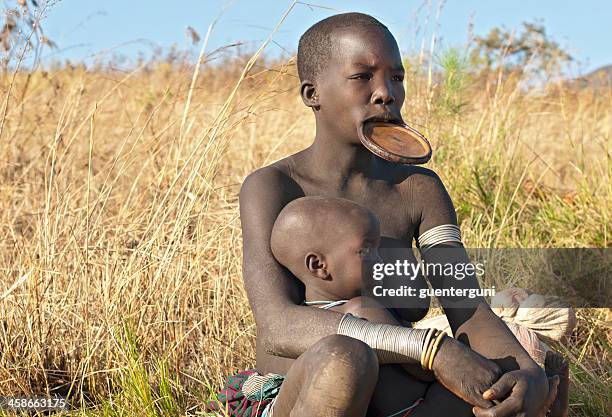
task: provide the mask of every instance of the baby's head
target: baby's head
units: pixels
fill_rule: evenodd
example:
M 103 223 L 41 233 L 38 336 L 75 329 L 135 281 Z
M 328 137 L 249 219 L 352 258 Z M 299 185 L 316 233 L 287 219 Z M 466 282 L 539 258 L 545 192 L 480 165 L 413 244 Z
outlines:
M 338 198 L 316 197 L 304 197 L 295 200 L 286 205 L 277 217 L 272 230 L 271 241 L 271 248 L 276 260 L 287 268 L 308 287 L 313 286 L 341 299 L 349 299 L 361 294 L 363 268 L 380 261 L 378 250 L 380 239 L 379 221 L 371 211 L 351 201 Z
M 404 70 L 398 46 L 392 34 L 381 22 L 371 16 L 360 13 L 345 13 L 332 16 L 316 23 L 303 34 L 299 41 L 297 59 L 298 72 L 301 84 L 301 95 L 305 104 L 313 109 L 317 120 L 317 129 L 324 129 L 325 136 L 352 143 L 358 140 L 357 132 L 365 120 L 379 119 L 402 124 L 400 111 L 405 97 L 403 82 Z

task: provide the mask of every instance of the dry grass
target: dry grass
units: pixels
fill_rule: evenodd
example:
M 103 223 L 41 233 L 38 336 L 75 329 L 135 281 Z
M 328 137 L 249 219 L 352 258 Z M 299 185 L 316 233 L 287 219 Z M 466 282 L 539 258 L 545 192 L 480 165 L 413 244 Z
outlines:
M 199 409 L 209 393 L 230 371 L 254 365 L 255 326 L 241 281 L 241 239 L 237 194 L 242 179 L 254 169 L 307 146 L 314 136 L 314 120 L 298 97 L 293 62 L 252 68 L 244 80 L 239 79 L 247 59 L 239 59 L 216 66 L 204 65 L 194 86 L 189 107 L 185 108 L 194 68 L 161 62 L 129 72 L 67 68 L 17 75 L 11 89 L 3 132 L 0 165 L 0 396 L 58 391 L 99 405 L 80 412 L 89 415 L 182 415 Z M 406 120 L 418 126 L 433 140 L 435 158 L 430 165 L 439 173 L 454 199 L 466 243 L 472 247 L 609 247 L 612 192 L 610 149 L 612 142 L 612 91 L 572 91 L 558 84 L 541 93 L 521 91 L 513 79 L 476 81 L 463 93 L 467 106 L 451 114 L 436 100 L 442 93 L 419 73 L 407 79 Z M 600 416 L 611 411 L 610 351 L 612 320 L 609 310 L 582 310 L 576 334 L 565 353 L 572 359 L 572 414 L 578 416 Z M 10 73 L 3 75 L 3 92 L 8 92 Z

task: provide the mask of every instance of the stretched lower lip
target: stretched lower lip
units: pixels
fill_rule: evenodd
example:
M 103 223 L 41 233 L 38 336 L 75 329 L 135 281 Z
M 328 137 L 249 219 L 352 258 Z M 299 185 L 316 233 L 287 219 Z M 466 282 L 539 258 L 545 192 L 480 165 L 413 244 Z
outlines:
M 431 146 L 425 137 L 415 130 L 403 122 L 396 120 L 372 119 L 366 119 L 361 124 L 361 129 L 357 132 L 361 142 L 369 151 L 382 158 L 389 161 L 413 165 L 426 163 L 431 158 Z M 376 126 L 384 127 L 386 133 L 381 133 L 378 138 L 370 136 L 373 132 Z M 401 138 L 393 134 L 393 132 L 397 133 L 398 129 L 403 132 Z M 406 137 L 405 133 L 409 133 L 410 140 Z
M 364 124 L 372 122 L 385 123 L 387 123 L 397 125 L 402 125 L 402 122 L 398 120 L 394 120 L 378 119 L 367 119 L 362 123 Z

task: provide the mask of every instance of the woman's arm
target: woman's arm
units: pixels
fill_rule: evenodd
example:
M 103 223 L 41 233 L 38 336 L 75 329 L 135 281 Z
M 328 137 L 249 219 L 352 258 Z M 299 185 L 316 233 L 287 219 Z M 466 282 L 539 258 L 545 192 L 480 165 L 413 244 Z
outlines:
M 342 314 L 299 305 L 303 299 L 302 284 L 286 269 L 275 260 L 270 248 L 270 238 L 273 224 L 282 208 L 292 200 L 304 196 L 303 192 L 295 182 L 281 171 L 273 167 L 267 167 L 255 171 L 246 178 L 240 190 L 240 212 L 243 240 L 243 277 L 246 291 L 257 325 L 258 341 L 267 353 L 283 357 L 296 358 L 323 337 L 336 333 Z
M 468 341 L 471 348 L 489 358 L 498 359 L 513 356 L 519 366 L 537 366 L 506 326 L 491 310 L 483 297 L 472 299 L 466 297 L 462 300 L 441 298 L 440 301 L 456 338 Z M 413 180 L 414 201 L 420 202 L 417 214 L 419 227 L 416 236 L 422 236 L 424 232 L 440 225 L 457 225 L 456 214 L 451 200 L 442 182 L 434 172 L 429 170 L 422 170 Z M 422 256 L 425 263 L 435 264 L 456 263 L 468 264 L 470 260 L 461 243 L 447 242 L 425 251 Z M 479 289 L 480 285 L 474 273 L 460 280 L 446 276 L 432 276 L 428 277 L 433 288 L 447 288 L 451 286 L 464 289 Z M 505 370 L 512 370 L 510 365 L 502 366 Z
M 403 326 L 391 313 L 374 299 L 367 299 L 368 307 L 364 307 L 363 297 L 356 297 L 342 305 L 331 308 L 331 310 L 343 313 L 349 313 L 357 317 L 376 323 L 388 324 L 398 326 Z M 403 363 L 401 365 L 405 371 L 414 377 L 422 381 L 429 382 L 434 381 L 434 376 L 432 372 L 423 369 L 419 363 Z
M 483 298 L 470 300 L 463 308 L 458 308 L 447 300 L 440 300 L 455 336 L 477 352 L 499 364 L 502 369 L 507 372 L 493 387 L 494 395 L 485 395 L 486 399 L 501 400 L 511 393 L 510 397 L 488 411 L 486 415 L 501 417 L 524 411 L 527 416 L 537 415 L 548 390 L 547 380 L 544 373 L 523 348 L 502 320 L 497 317 Z M 416 175 L 412 185 L 413 201 L 420 202 L 417 214 L 419 227 L 416 235 L 420 236 L 426 231 L 443 224 L 458 224 L 452 202 L 443 184 L 436 174 L 428 170 L 423 170 L 421 174 Z M 446 277 L 433 277 L 430 281 L 433 288 L 442 288 L 451 285 L 463 288 L 480 288 L 476 276 L 472 275 L 460 281 L 451 278 L 452 282 Z M 470 262 L 466 252 L 461 243 L 449 243 L 443 246 L 453 247 L 454 262 Z M 444 250 L 428 250 L 423 255 L 424 263 L 446 262 L 443 258 Z M 442 359 L 439 364 L 443 368 L 447 366 Z M 456 368 L 463 365 L 455 363 Z M 442 354 L 441 359 L 447 356 Z

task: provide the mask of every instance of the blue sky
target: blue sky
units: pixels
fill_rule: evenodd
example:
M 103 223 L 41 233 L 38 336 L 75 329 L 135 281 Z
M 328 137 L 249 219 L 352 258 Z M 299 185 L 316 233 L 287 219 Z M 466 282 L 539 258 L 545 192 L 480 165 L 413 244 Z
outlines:
M 397 38 L 403 53 L 418 48 L 425 32 L 428 45 L 433 29 L 440 36 L 442 46 L 463 46 L 467 41 L 469 21 L 473 21 L 474 34 L 485 34 L 493 26 L 519 27 L 522 21 L 541 20 L 551 37 L 567 49 L 581 64 L 575 71 L 585 72 L 612 62 L 612 49 L 609 44 L 612 34 L 612 0 L 556 0 L 524 1 L 446 0 L 437 25 L 435 16 L 439 0 L 434 0 L 429 25 L 425 27 L 427 11 L 426 5 L 416 14 L 424 0 L 305 0 L 318 6 L 297 5 L 274 38 L 276 43 L 269 46 L 269 54 L 280 54 L 284 51 L 295 52 L 300 35 L 313 23 L 332 14 L 348 11 L 358 11 L 372 14 L 388 26 Z M 284 0 L 184 0 L 177 2 L 154 0 L 62 0 L 49 11 L 43 24 L 46 34 L 61 48 L 51 56 L 58 59 L 89 60 L 97 53 L 122 55 L 134 58 L 140 50 L 148 54 L 154 46 L 168 47 L 175 44 L 182 48 L 191 47 L 184 30 L 188 26 L 195 28 L 203 38 L 209 24 L 223 11 L 209 41 L 209 50 L 239 41 L 254 47 L 266 38 L 292 1 Z

